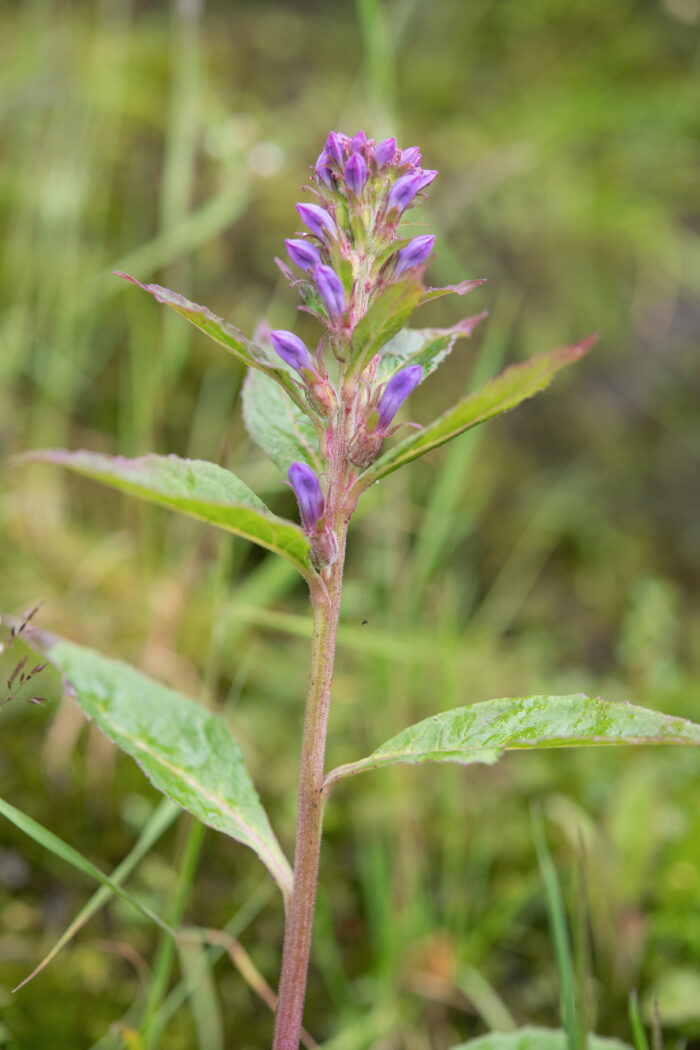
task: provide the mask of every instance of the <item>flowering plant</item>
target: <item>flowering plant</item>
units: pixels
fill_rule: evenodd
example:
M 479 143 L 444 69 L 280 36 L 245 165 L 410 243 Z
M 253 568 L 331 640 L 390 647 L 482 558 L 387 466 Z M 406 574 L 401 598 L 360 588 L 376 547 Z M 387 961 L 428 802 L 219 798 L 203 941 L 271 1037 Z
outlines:
M 204 708 L 118 662 L 66 641 L 51 639 L 46 646 L 49 657 L 69 681 L 85 713 L 140 764 L 155 786 L 205 823 L 253 848 L 278 884 L 284 900 L 286 921 L 273 1050 L 297 1050 L 300 1041 L 321 847 L 323 810 L 336 782 L 364 771 L 403 762 L 494 763 L 509 749 L 626 743 L 700 743 L 700 726 L 644 709 L 580 695 L 490 700 L 435 715 L 403 731 L 365 758 L 326 773 L 324 760 L 348 524 L 362 494 L 372 483 L 544 389 L 559 370 L 585 356 L 595 336 L 513 365 L 423 427 L 396 421 L 401 407 L 462 339 L 469 337 L 486 313 L 469 316 L 448 328 L 407 328 L 410 317 L 423 304 L 450 293 L 463 296 L 484 282 L 472 279 L 447 287 L 428 287 L 423 279 L 436 238 L 429 234 L 406 238 L 401 224 L 410 210 L 420 205 L 437 172 L 422 168 L 419 149 L 399 149 L 393 137 L 377 143 L 361 132 L 351 137 L 331 131 L 311 173 L 312 201 L 296 205 L 305 230 L 285 242 L 290 263 L 277 262 L 321 327 L 318 344 L 310 348 L 293 331 L 261 329 L 256 342 L 207 309 L 157 285 L 139 285 L 216 341 L 249 368 L 243 392 L 243 414 L 249 433 L 286 476 L 298 500 L 301 527 L 276 515 L 237 477 L 213 463 L 152 455 L 130 460 L 87 452 L 41 451 L 30 454 L 248 538 L 289 561 L 307 582 L 315 620 L 303 735 L 294 862 L 291 867 L 274 834 L 226 724 Z M 393 445 L 386 441 L 406 425 L 413 428 Z

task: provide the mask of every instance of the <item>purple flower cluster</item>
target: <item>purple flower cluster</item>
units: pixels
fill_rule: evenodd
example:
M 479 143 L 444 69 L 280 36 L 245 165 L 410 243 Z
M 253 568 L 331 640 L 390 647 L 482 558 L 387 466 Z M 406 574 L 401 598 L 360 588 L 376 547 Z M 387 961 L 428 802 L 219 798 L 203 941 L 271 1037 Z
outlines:
M 379 454 L 385 437 L 393 432 L 396 413 L 424 376 L 421 365 L 407 365 L 384 384 L 375 382 L 376 362 L 358 366 L 354 331 L 376 299 L 392 282 L 421 280 L 422 271 L 433 249 L 435 237 L 424 233 L 406 242 L 401 240 L 397 229 L 406 210 L 420 202 L 423 191 L 431 184 L 438 172 L 420 167 L 421 153 L 417 147 L 400 150 L 394 138 L 372 141 L 361 131 L 351 137 L 331 131 L 313 169 L 311 190 L 316 200 L 295 205 L 306 231 L 285 241 L 289 259 L 304 275 L 299 281 L 307 309 L 317 316 L 327 330 L 314 355 L 295 334 L 280 329 L 271 333 L 272 345 L 281 359 L 296 372 L 304 386 L 308 401 L 324 422 L 326 449 L 336 448 L 334 433 L 342 414 L 353 421 L 355 431 L 346 437 L 346 464 L 351 472 L 371 464 Z M 333 530 L 320 482 L 309 465 L 296 461 L 287 473 L 298 500 L 302 524 L 321 563 L 332 557 Z M 323 348 L 331 349 L 341 364 L 341 385 L 332 382 L 324 363 Z
M 359 197 L 379 180 L 383 183 L 379 188 L 389 195 L 385 203 L 389 210 L 402 212 L 413 202 L 415 197 L 433 181 L 438 172 L 420 168 L 421 153 L 417 147 L 401 150 L 397 147 L 395 138 L 391 138 L 380 141 L 368 140 L 364 132 L 360 131 L 352 138 L 337 132 L 330 133 L 316 163 L 314 172 L 319 183 L 334 192 L 349 196 Z
M 361 131 L 352 137 L 336 132 L 330 133 L 314 167 L 312 176 L 317 202 L 297 203 L 297 211 L 308 233 L 285 241 L 290 261 L 312 279 L 323 308 L 321 319 L 335 332 L 350 334 L 361 317 L 360 299 L 366 309 L 371 296 L 389 281 L 399 279 L 411 269 L 425 265 L 435 239 L 430 235 L 417 236 L 409 244 L 391 254 L 391 243 L 397 239 L 397 227 L 405 211 L 419 201 L 420 195 L 432 182 L 438 172 L 420 167 L 421 154 L 416 146 L 401 151 L 393 137 L 377 142 Z M 365 274 L 366 288 L 358 290 L 358 276 Z

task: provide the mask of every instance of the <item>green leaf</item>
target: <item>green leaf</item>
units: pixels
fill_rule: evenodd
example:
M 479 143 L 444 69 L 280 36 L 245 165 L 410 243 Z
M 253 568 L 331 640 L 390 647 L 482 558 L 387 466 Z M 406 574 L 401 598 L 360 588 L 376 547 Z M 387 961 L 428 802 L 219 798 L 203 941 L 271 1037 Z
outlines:
M 272 364 L 261 347 L 244 337 L 239 329 L 207 308 L 191 301 L 179 294 L 156 284 L 144 284 L 128 274 L 120 271 L 115 271 L 115 275 L 135 284 L 150 294 L 160 303 L 172 309 L 213 340 L 223 347 L 246 366 L 261 370 L 282 386 L 303 411 L 309 411 L 303 398 L 288 374 L 283 370 Z
M 378 381 L 386 381 L 401 369 L 409 365 L 420 365 L 423 370 L 423 379 L 430 375 L 449 354 L 459 338 L 470 336 L 480 321 L 488 315 L 485 311 L 480 314 L 464 319 L 450 328 L 404 329 L 400 332 L 385 346 L 378 363 L 377 376 Z
M 466 280 L 455 285 L 444 286 L 435 288 L 431 287 L 426 289 L 421 300 L 421 304 L 428 302 L 448 294 L 456 294 L 461 296 L 467 294 L 476 288 L 487 282 L 486 279 L 476 279 L 474 280 Z
M 452 1050 L 567 1050 L 567 1035 L 565 1031 L 533 1027 L 525 1027 L 513 1032 L 492 1032 L 452 1048 Z M 586 1042 L 587 1050 L 631 1050 L 629 1045 L 613 1038 L 606 1038 L 595 1035 L 589 1035 Z
M 431 423 L 386 452 L 362 476 L 362 483 L 365 487 L 409 462 L 444 444 L 465 431 L 493 417 L 511 409 L 546 388 L 559 370 L 583 357 L 596 341 L 597 336 L 593 335 L 578 343 L 536 356 L 525 362 L 508 367 L 501 374 L 485 383 L 479 390 L 463 399 Z
M 420 273 L 410 272 L 405 277 L 388 285 L 374 300 L 354 330 L 353 337 L 353 370 L 359 373 L 389 340 L 393 338 L 406 323 L 421 300 L 424 290 Z
M 236 476 L 220 466 L 204 461 L 151 454 L 133 460 L 119 456 L 113 457 L 83 450 L 74 452 L 56 449 L 32 451 L 21 459 L 55 464 L 172 510 L 178 511 L 230 531 L 279 554 L 293 564 L 304 577 L 309 579 L 312 574 L 308 558 L 310 547 L 309 541 L 298 526 L 273 514 L 257 496 Z
M 108 737 L 135 760 L 156 789 L 209 826 L 228 835 L 253 849 L 270 871 L 286 898 L 291 889 L 291 869 L 276 839 L 245 766 L 240 749 L 222 718 L 205 709 L 202 705 L 149 678 L 129 665 L 103 656 L 92 650 L 62 640 L 47 647 L 48 658 L 59 668 L 72 687 L 85 714 L 96 722 Z
M 326 788 L 343 778 L 367 770 L 398 764 L 431 762 L 476 763 L 494 764 L 507 750 L 530 750 L 538 748 L 654 744 L 700 744 L 700 726 L 689 721 L 623 702 L 612 702 L 578 694 L 569 696 L 540 696 L 485 701 L 432 716 L 402 731 L 363 760 L 335 769 L 326 778 Z
M 251 371 L 247 374 L 243 387 L 242 398 L 244 422 L 251 438 L 273 461 L 285 475 L 292 462 L 301 460 L 309 464 L 317 474 L 324 470 L 321 462 L 316 428 L 310 418 L 298 408 L 278 385 L 260 372 Z
M 169 934 L 175 936 L 174 931 L 148 907 L 114 881 L 75 849 L 36 821 L 7 802 L 0 798 L 0 813 L 40 845 L 59 858 L 94 879 L 102 883 Z

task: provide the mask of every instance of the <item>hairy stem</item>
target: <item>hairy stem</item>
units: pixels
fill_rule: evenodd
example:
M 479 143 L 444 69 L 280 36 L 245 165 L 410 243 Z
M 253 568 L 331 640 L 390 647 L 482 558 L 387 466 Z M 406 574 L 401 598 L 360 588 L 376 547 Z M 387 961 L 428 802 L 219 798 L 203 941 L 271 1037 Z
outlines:
M 297 818 L 297 831 L 294 866 L 294 884 L 286 923 L 273 1050 L 298 1050 L 301 1031 L 317 885 L 322 830 L 324 765 L 330 694 L 336 645 L 336 636 L 341 596 L 346 526 L 344 521 L 336 533 L 339 547 L 338 556 L 330 569 L 326 592 L 312 592 L 314 626 L 308 692 L 304 723 Z

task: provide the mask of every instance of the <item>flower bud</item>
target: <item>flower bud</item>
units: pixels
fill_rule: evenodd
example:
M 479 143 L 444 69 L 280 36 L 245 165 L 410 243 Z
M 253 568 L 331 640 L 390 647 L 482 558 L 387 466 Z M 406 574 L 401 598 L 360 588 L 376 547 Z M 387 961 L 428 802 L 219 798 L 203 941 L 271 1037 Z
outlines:
M 297 372 L 303 375 L 303 370 L 308 370 L 316 374 L 317 370 L 308 348 L 300 338 L 291 332 L 284 330 L 270 331 L 270 338 L 274 348 L 278 355 Z
M 360 194 L 367 180 L 367 166 L 363 156 L 357 153 L 353 153 L 345 165 L 345 181 L 350 190 L 356 195 Z
M 350 461 L 356 466 L 363 470 L 372 464 L 378 457 L 381 451 L 385 435 L 379 431 L 369 431 L 361 427 L 355 435 L 350 444 L 348 454 Z
M 324 148 L 320 153 L 315 165 L 315 173 L 324 183 L 329 189 L 333 189 L 333 182 L 326 152 Z
M 332 268 L 321 264 L 316 267 L 313 272 L 314 281 L 326 308 L 329 318 L 333 321 L 339 320 L 345 312 L 346 308 L 345 290 L 340 279 Z
M 333 163 L 338 167 L 342 169 L 344 162 L 344 158 L 343 139 L 346 137 L 335 132 L 331 131 L 326 139 L 325 150 L 329 161 Z
M 306 396 L 309 403 L 322 418 L 327 419 L 337 410 L 338 404 L 337 394 L 332 384 L 328 378 L 320 378 L 307 386 Z
M 312 469 L 306 463 L 295 461 L 290 466 L 288 472 L 288 478 L 296 497 L 298 503 L 302 525 L 305 531 L 312 532 L 315 528 L 324 511 L 324 500 L 318 479 Z
M 402 212 L 410 205 L 417 193 L 429 185 L 437 175 L 437 171 L 423 171 L 419 171 L 405 174 L 395 181 L 389 190 L 388 205 L 389 211 L 396 210 Z
M 336 227 L 329 213 L 319 206 L 314 204 L 298 203 L 296 206 L 297 211 L 301 218 L 312 234 L 322 239 L 324 238 L 324 232 L 336 237 Z
M 409 165 L 412 167 L 417 167 L 420 162 L 422 155 L 418 147 L 412 147 L 402 151 L 399 162 L 400 166 Z
M 407 269 L 421 265 L 427 259 L 431 252 L 435 241 L 435 236 L 431 235 L 421 235 L 411 240 L 408 245 L 401 249 L 398 254 L 393 276 L 397 277 L 404 273 Z
M 285 240 L 285 244 L 291 261 L 301 269 L 308 272 L 315 268 L 321 261 L 321 257 L 315 246 L 311 242 L 298 238 Z
M 359 131 L 350 141 L 349 145 L 352 153 L 358 153 L 362 151 L 367 143 L 366 135 L 363 131 Z
M 391 423 L 398 410 L 406 399 L 420 382 L 422 378 L 422 367 L 418 365 L 405 367 L 393 376 L 385 388 L 378 405 L 378 430 L 385 431 Z
M 374 156 L 378 168 L 382 168 L 388 166 L 393 161 L 396 151 L 396 141 L 393 137 L 382 141 L 376 146 Z

